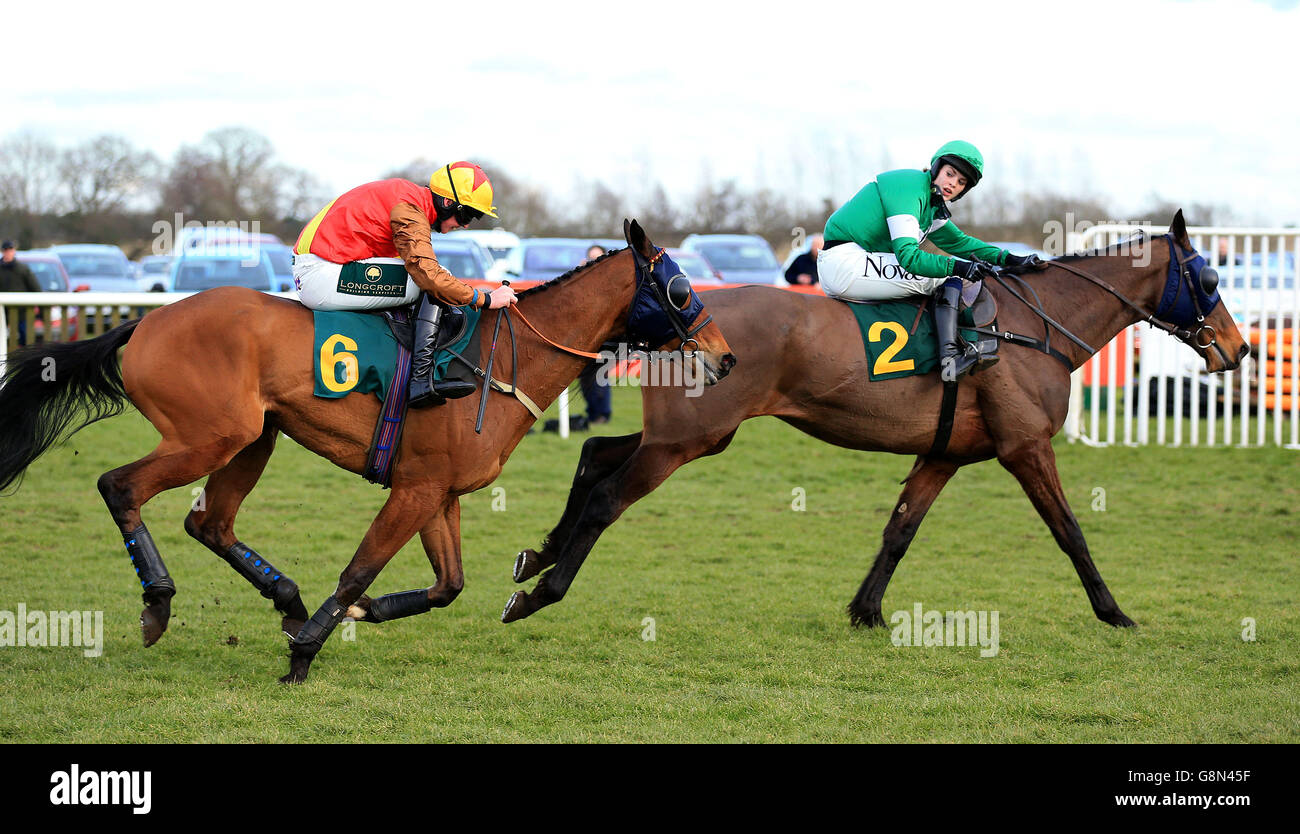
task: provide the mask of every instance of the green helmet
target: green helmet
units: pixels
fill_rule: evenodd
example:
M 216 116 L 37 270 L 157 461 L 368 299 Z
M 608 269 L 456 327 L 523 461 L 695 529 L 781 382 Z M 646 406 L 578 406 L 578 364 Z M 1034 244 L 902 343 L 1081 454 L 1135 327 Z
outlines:
M 955 199 L 959 199 L 978 183 L 983 175 L 984 161 L 981 153 L 975 146 L 968 142 L 960 140 L 956 140 L 946 143 L 937 150 L 931 161 L 930 174 L 932 181 L 937 177 L 940 169 L 945 164 L 952 164 L 967 180 L 967 186 Z

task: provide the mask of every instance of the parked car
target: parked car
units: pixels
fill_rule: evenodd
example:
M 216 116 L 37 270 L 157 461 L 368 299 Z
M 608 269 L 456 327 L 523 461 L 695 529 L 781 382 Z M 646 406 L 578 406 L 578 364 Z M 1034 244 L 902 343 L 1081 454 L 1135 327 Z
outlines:
M 686 251 L 703 253 L 725 282 L 778 285 L 785 283 L 783 274 L 771 248 L 763 238 L 753 235 L 691 234 L 683 240 L 680 248 Z
M 40 283 L 43 291 L 50 292 L 66 292 L 70 291 L 71 284 L 69 276 L 60 259 L 54 253 L 44 250 L 16 251 L 15 259 L 29 267 Z
M 223 286 L 240 286 L 269 292 L 282 291 L 282 283 L 275 273 L 269 252 L 264 247 L 242 246 L 213 247 L 204 247 L 201 254 L 188 254 L 175 259 L 170 276 L 173 290 L 177 292 L 195 292 Z
M 50 251 L 59 258 L 68 274 L 71 287 L 75 291 L 86 290 L 98 292 L 136 292 L 138 288 L 128 259 L 121 249 L 115 246 L 95 244 L 71 244 L 50 247 Z
M 60 259 L 52 253 L 44 250 L 30 250 L 15 252 L 15 259 L 28 266 L 36 277 L 44 292 L 70 292 L 69 277 Z M 47 326 L 56 329 L 60 327 L 62 319 L 66 313 L 68 320 L 69 340 L 75 339 L 77 322 L 76 308 L 50 307 L 42 307 L 37 310 L 34 322 L 35 337 L 39 341 L 44 338 Z
M 492 229 L 464 229 L 451 232 L 444 236 L 437 236 L 443 239 L 458 239 L 463 238 L 471 240 L 478 244 L 493 262 L 501 260 L 514 248 L 520 244 L 520 238 L 515 234 L 499 228 Z
M 723 283 L 719 273 L 703 254 L 680 249 L 668 248 L 666 251 L 668 255 L 690 279 L 693 285 L 703 285 Z
M 164 292 L 169 291 L 170 268 L 174 258 L 169 255 L 149 255 L 141 259 L 138 264 L 141 275 L 137 285 L 138 289 L 143 292 Z
M 277 236 L 267 233 L 254 233 L 238 226 L 234 227 L 217 225 L 209 227 L 183 229 L 177 239 L 172 254 L 178 256 L 225 254 L 231 247 L 262 250 L 269 256 L 277 281 L 276 287 L 278 291 L 290 291 L 294 286 L 292 263 L 293 257 L 292 248 L 281 241 Z
M 486 279 L 491 265 L 491 259 L 475 241 L 468 238 L 434 234 L 432 241 L 434 252 L 440 264 L 454 276 L 461 279 Z
M 586 254 L 592 245 L 606 245 L 597 239 L 559 238 L 526 238 L 507 255 L 503 272 L 505 276 L 516 280 L 539 281 L 548 281 L 578 266 L 586 260 Z
M 260 248 L 269 256 L 273 270 L 276 276 L 279 291 L 289 291 L 295 288 L 293 273 L 293 251 L 291 247 L 279 242 L 260 243 Z

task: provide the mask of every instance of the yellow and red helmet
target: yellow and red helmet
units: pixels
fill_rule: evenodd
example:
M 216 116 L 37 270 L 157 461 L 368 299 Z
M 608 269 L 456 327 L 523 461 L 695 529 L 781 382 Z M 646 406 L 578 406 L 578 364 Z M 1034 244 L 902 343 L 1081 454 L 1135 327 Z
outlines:
M 491 217 L 497 218 L 493 204 L 493 188 L 485 173 L 478 165 L 467 161 L 458 161 L 446 165 L 434 172 L 428 185 L 432 192 Z

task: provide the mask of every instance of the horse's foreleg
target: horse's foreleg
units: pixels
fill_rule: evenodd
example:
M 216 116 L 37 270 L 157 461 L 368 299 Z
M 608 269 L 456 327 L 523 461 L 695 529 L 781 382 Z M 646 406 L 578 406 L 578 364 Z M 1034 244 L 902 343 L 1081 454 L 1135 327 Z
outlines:
M 418 489 L 403 489 L 395 487 L 348 565 L 341 574 L 337 588 L 289 643 L 291 651 L 289 673 L 279 680 L 283 683 L 301 683 L 306 680 L 312 662 L 334 629 L 399 549 L 430 521 L 440 503 L 440 497 L 430 488 Z
M 458 497 L 449 499 L 446 512 L 437 516 L 420 533 L 421 541 L 436 576 L 436 583 L 433 587 L 389 594 L 373 599 L 363 595 L 349 610 L 349 615 L 355 619 L 376 623 L 425 613 L 435 607 L 446 607 L 458 596 L 464 584 L 460 544 L 460 511 Z
M 847 609 L 853 626 L 884 626 L 885 622 L 881 613 L 881 605 L 886 588 L 899 562 L 906 552 L 921 522 L 939 493 L 957 469 L 959 465 L 948 461 L 919 457 L 895 506 L 882 537 L 882 546 L 869 573 Z
M 233 521 L 244 499 L 257 483 L 274 448 L 278 430 L 268 424 L 259 438 L 241 451 L 225 466 L 211 474 L 199 498 L 185 520 L 185 528 L 188 534 L 226 561 L 267 599 L 271 600 L 282 616 L 281 629 L 290 636 L 296 635 L 309 617 L 296 584 L 262 556 L 237 539 L 233 531 Z
M 1114 600 L 1091 559 L 1083 534 L 1067 502 L 1060 482 L 1050 441 L 1045 438 L 1007 454 L 999 453 L 999 462 L 1016 477 L 1036 509 L 1048 526 L 1061 549 L 1069 556 L 1082 582 L 1096 617 L 1114 626 L 1134 626 L 1134 622 L 1124 615 Z
M 585 505 L 554 566 L 543 575 L 532 592 L 517 591 L 508 600 L 502 614 L 502 621 L 508 623 L 521 619 L 563 598 L 585 559 L 602 533 L 629 507 L 661 484 L 681 465 L 711 451 L 707 446 L 696 452 L 681 447 L 655 444 L 651 446 L 641 446 L 613 473 L 590 489 Z M 730 433 L 716 448 L 719 452 L 731 438 Z
M 539 574 L 543 570 L 554 565 L 559 557 L 560 549 L 569 538 L 581 515 L 593 487 L 625 464 L 640 443 L 643 434 L 639 433 L 622 436 L 597 436 L 590 438 L 584 443 L 564 512 L 558 524 L 544 540 L 540 550 L 525 549 L 518 554 L 514 565 L 513 576 L 515 582 L 523 582 Z

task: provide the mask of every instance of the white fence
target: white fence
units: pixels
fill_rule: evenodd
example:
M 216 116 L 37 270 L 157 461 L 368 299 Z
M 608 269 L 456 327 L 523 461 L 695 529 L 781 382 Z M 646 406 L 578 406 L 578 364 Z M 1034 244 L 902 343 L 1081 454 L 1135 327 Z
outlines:
M 1073 375 L 1070 410 L 1065 429 L 1068 440 L 1096 445 L 1251 446 L 1271 445 L 1300 450 L 1300 249 L 1300 229 L 1202 227 L 1188 229 L 1193 245 L 1220 274 L 1220 294 L 1242 333 L 1252 344 L 1252 353 L 1236 372 L 1207 375 L 1203 360 L 1192 349 L 1163 332 L 1144 324 L 1130 326 Z M 1075 251 L 1108 246 L 1135 233 L 1137 226 L 1103 225 L 1072 237 L 1070 248 Z M 1163 233 L 1165 228 L 1149 228 L 1153 233 Z

